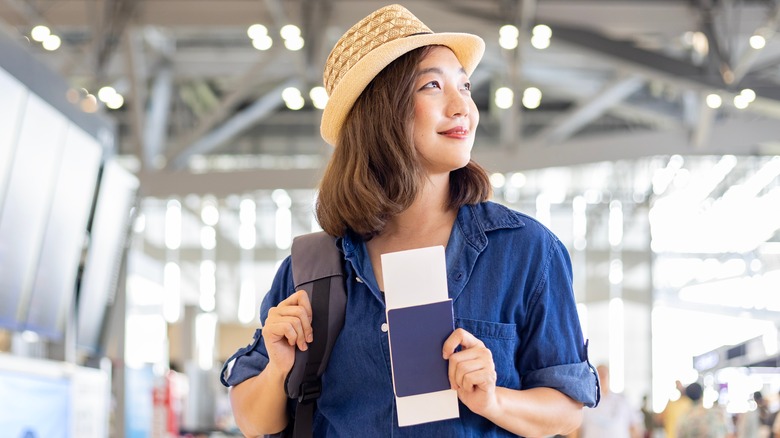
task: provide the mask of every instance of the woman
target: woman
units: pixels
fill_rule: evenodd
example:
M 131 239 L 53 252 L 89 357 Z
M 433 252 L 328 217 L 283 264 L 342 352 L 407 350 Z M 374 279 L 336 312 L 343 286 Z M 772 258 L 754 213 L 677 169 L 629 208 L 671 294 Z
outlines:
M 344 34 L 328 57 L 324 78 L 330 98 L 321 122 L 322 137 L 336 148 L 321 183 L 316 213 L 322 229 L 333 236 L 344 253 L 347 295 L 346 320 L 322 379 L 322 390 L 314 420 L 314 436 L 539 436 L 567 433 L 580 425 L 582 405 L 595 406 L 598 396 L 597 378 L 586 357 L 572 292 L 570 260 L 564 247 L 552 233 L 529 217 L 487 201 L 491 190 L 486 172 L 469 158 L 480 115 L 470 95 L 469 78 L 484 52 L 484 41 L 472 34 L 434 33 L 402 6 L 394 5 L 375 11 Z M 385 315 L 381 254 L 436 245 L 446 246 L 448 287 L 457 327 L 442 346 L 442 356 L 449 362 L 449 381 L 461 401 L 460 418 L 399 428 L 395 413 Z M 262 334 L 252 347 L 241 350 L 226 366 L 235 418 L 242 432 L 249 436 L 280 432 L 289 422 L 284 380 L 293 363 L 295 346 L 303 350 L 312 339 L 310 303 L 305 292 L 294 292 L 289 257 L 281 266 L 261 309 Z

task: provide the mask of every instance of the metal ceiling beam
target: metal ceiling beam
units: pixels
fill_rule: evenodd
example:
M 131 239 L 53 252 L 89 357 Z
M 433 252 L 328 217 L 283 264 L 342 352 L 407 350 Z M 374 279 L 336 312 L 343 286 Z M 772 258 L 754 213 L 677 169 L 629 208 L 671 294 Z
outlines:
M 491 172 L 511 172 L 550 167 L 579 165 L 596 162 L 637 159 L 650 156 L 675 154 L 690 155 L 730 154 L 739 155 L 776 154 L 779 150 L 771 150 L 770 142 L 776 142 L 780 135 L 780 128 L 775 120 L 731 120 L 714 127 L 711 136 L 712 140 L 703 147 L 696 148 L 691 145 L 689 130 L 685 127 L 663 132 L 629 132 L 574 139 L 553 147 L 523 147 L 513 151 L 502 150 L 498 144 L 487 145 L 485 141 L 478 141 L 473 158 Z M 144 173 L 140 174 L 143 195 L 155 197 L 182 196 L 189 194 L 210 194 L 217 196 L 245 193 L 263 189 L 310 189 L 316 187 L 321 176 L 322 169 L 254 169 L 197 174 L 183 171 Z
M 577 131 L 606 112 L 616 104 L 624 100 L 643 86 L 645 82 L 644 78 L 636 75 L 622 77 L 606 85 L 597 95 L 581 101 L 572 109 L 554 119 L 529 142 L 530 146 L 541 146 L 559 143 L 574 135 Z
M 218 197 L 223 197 L 234 194 L 249 193 L 258 190 L 283 188 L 288 189 L 310 189 L 317 186 L 321 173 L 320 169 L 254 169 L 250 170 L 238 170 L 226 172 L 214 172 L 199 174 L 184 171 L 172 172 L 167 171 L 163 172 L 141 173 L 139 177 L 141 184 L 141 190 L 144 196 L 163 198 L 174 196 L 185 196 L 189 194 L 209 194 Z
M 713 123 L 715 122 L 715 110 L 706 105 L 704 102 L 705 97 L 703 93 L 696 93 L 696 107 L 697 117 L 696 121 L 691 127 L 691 144 L 696 148 L 705 148 L 709 142 L 711 137 Z
M 735 82 L 740 82 L 751 69 L 762 49 L 754 49 L 751 47 L 747 47 L 740 58 L 736 63 L 733 70 L 734 78 Z M 774 8 L 766 22 L 761 27 L 757 28 L 755 33 L 765 37 L 767 45 L 772 40 L 780 23 L 780 2 Z
M 144 109 L 145 105 L 141 104 L 146 98 L 145 88 L 142 84 L 145 82 L 143 50 L 141 48 L 141 36 L 132 26 L 125 29 L 124 43 L 125 73 L 128 78 L 129 85 L 132 102 L 138 102 L 130 107 L 129 112 L 129 117 L 134 153 L 139 159 L 143 165 L 144 150 L 142 136 L 145 128 Z
M 748 87 L 754 89 L 759 96 L 780 102 L 780 86 L 775 83 L 763 82 L 747 77 L 733 87 L 725 83 L 719 75 L 711 73 L 705 68 L 655 52 L 642 49 L 635 46 L 631 42 L 614 40 L 590 30 L 572 27 L 560 24 L 551 24 L 554 39 L 563 41 L 570 45 L 604 56 L 621 68 L 684 87 L 699 90 L 719 90 L 732 93 L 736 87 L 743 88 Z
M 145 128 L 143 132 L 143 166 L 147 169 L 152 169 L 157 167 L 155 162 L 158 156 L 162 155 L 166 142 L 173 90 L 173 68 L 170 62 L 164 62 L 157 71 L 150 95 L 149 109 L 146 115 Z
M 571 166 L 604 161 L 631 160 L 656 155 L 669 155 L 673 154 L 690 155 L 718 155 L 722 154 L 749 155 L 776 154 L 777 150 L 771 150 L 770 144 L 780 138 L 780 127 L 776 120 L 736 120 L 732 119 L 713 127 L 710 142 L 703 147 L 696 148 L 691 145 L 688 127 L 681 127 L 667 131 L 654 131 L 644 132 L 630 131 L 620 134 L 595 135 L 572 139 L 559 145 L 550 147 L 534 147 L 522 148 L 515 153 L 496 152 L 496 149 L 481 152 L 477 146 L 474 155 L 476 160 L 492 172 L 507 172 L 550 167 Z
M 171 165 L 172 169 L 183 169 L 190 157 L 197 154 L 204 154 L 208 153 L 237 136 L 273 112 L 282 102 L 282 91 L 288 87 L 301 87 L 301 80 L 293 78 L 272 90 L 245 109 L 226 121 L 219 127 L 193 144 L 173 158 Z
M 263 54 L 255 65 L 249 68 L 237 79 L 234 90 L 221 101 L 218 107 L 200 121 L 195 128 L 179 135 L 171 141 L 165 151 L 166 161 L 170 163 L 176 157 L 195 144 L 233 112 L 240 103 L 250 98 L 260 81 L 267 78 L 268 70 L 278 63 L 279 58 L 286 56 L 285 49 L 276 47 L 271 58 Z
M 597 135 L 571 140 L 559 146 L 543 148 L 523 148 L 514 157 L 508 154 L 487 152 L 478 156 L 478 161 L 492 171 L 505 172 L 548 167 L 577 165 L 595 162 L 634 159 L 655 155 L 682 154 L 698 155 L 721 154 L 751 155 L 764 153 L 761 143 L 774 141 L 778 136 L 778 128 L 775 121 L 755 121 L 727 122 L 715 128 L 712 135 L 713 141 L 704 148 L 693 148 L 689 143 L 689 135 L 686 127 L 664 132 L 649 132 L 643 133 L 634 131 L 621 134 Z

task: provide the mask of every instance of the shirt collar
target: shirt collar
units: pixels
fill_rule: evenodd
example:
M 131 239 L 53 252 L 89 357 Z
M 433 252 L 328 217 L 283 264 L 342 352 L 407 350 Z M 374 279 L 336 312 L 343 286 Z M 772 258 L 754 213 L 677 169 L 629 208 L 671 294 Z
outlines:
M 463 237 L 470 246 L 481 252 L 487 244 L 487 237 L 485 233 L 499 229 L 504 229 L 523 228 L 525 224 L 520 213 L 513 211 L 502 205 L 491 202 L 484 202 L 479 204 L 463 206 L 460 210 L 455 225 L 463 235 Z

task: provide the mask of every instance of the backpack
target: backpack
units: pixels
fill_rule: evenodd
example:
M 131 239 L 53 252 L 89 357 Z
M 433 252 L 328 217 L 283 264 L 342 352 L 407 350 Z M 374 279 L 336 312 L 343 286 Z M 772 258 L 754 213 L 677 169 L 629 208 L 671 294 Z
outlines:
M 285 381 L 285 387 L 288 397 L 298 400 L 291 434 L 289 424 L 284 433 L 287 436 L 311 438 L 313 417 L 317 399 L 321 392 L 321 376 L 325 370 L 334 344 L 344 323 L 346 304 L 345 276 L 343 266 L 343 257 L 336 244 L 334 238 L 322 231 L 299 236 L 294 239 L 291 250 L 293 278 L 296 291 L 302 289 L 307 291 L 312 307 L 312 327 L 315 338 L 306 351 L 296 350 L 294 364 Z

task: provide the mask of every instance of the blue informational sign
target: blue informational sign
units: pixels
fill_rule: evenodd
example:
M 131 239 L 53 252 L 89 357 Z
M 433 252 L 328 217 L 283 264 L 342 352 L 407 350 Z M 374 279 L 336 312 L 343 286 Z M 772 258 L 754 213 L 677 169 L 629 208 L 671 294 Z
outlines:
M 63 378 L 59 379 L 42 376 L 32 376 L 4 370 L 0 370 L 0 425 L 2 425 L 2 436 L 10 438 L 70 438 L 70 382 Z
M 125 438 L 146 438 L 151 436 L 151 432 L 153 411 L 153 401 L 152 396 L 153 392 L 154 378 L 152 367 L 150 365 L 140 368 L 136 368 L 126 367 L 125 372 Z

